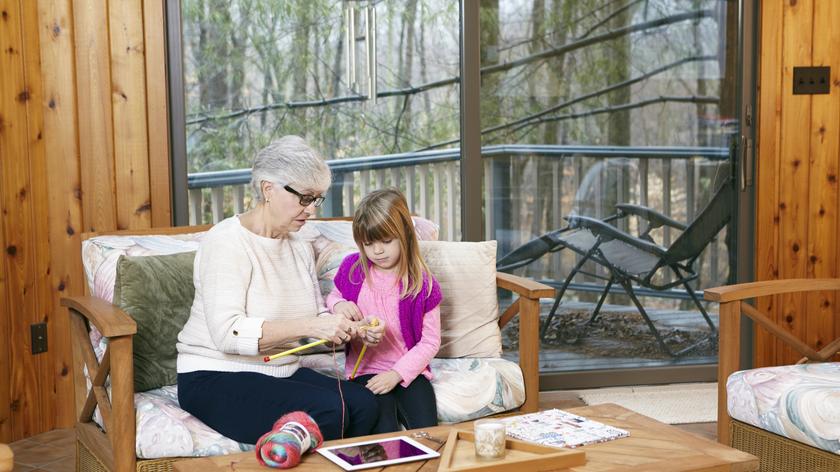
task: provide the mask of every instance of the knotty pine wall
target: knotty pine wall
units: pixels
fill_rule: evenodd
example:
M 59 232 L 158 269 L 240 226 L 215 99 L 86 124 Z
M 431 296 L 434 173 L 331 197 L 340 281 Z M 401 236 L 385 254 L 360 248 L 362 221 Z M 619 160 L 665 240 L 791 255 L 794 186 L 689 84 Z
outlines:
M 74 403 L 71 366 L 72 359 L 66 311 L 58 306 L 59 296 L 84 293 L 79 236 L 80 232 L 170 225 L 171 215 L 163 13 L 164 0 L 0 0 L 0 246 L 3 250 L 0 275 L 0 442 L 9 442 L 73 423 Z M 33 356 L 30 351 L 30 324 L 43 322 L 48 325 L 48 352 Z
M 756 279 L 840 277 L 840 258 L 838 254 L 840 220 L 838 182 L 840 151 L 840 2 L 833 0 L 773 0 L 761 2 L 760 71 L 757 164 Z M 757 301 L 759 310 L 772 316 L 793 333 L 813 347 L 819 348 L 840 335 L 837 292 L 827 292 L 809 296 L 795 295 L 763 298 Z M 827 95 L 792 95 L 793 66 L 831 66 L 831 93 Z M 791 363 L 799 358 L 791 350 L 774 341 L 761 329 L 756 330 L 754 361 L 757 366 Z

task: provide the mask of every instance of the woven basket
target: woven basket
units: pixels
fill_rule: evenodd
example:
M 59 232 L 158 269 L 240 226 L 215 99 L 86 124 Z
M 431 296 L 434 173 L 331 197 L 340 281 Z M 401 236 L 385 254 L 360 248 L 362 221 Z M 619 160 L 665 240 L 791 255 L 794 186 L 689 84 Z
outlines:
M 77 441 L 77 456 L 76 470 L 86 472 L 109 472 L 102 462 L 82 442 Z M 139 460 L 136 460 L 136 472 L 173 472 L 173 463 L 180 459 L 172 458 Z
M 733 419 L 730 428 L 731 446 L 737 449 L 752 454 L 760 459 L 760 472 L 833 472 L 840 471 L 840 456 L 755 427 Z

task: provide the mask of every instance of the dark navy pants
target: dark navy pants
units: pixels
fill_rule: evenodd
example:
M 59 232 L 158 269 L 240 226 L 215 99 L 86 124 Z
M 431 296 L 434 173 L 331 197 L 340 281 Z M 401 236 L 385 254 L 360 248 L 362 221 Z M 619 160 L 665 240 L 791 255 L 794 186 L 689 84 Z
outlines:
M 379 419 L 373 430 L 374 434 L 399 431 L 401 423 L 407 429 L 425 428 L 437 425 L 436 399 L 433 388 L 429 380 L 424 375 L 419 375 L 407 387 L 403 387 L 399 384 L 389 393 L 375 396 L 379 404 Z M 364 386 L 374 375 L 370 374 L 357 377 L 352 381 Z
M 261 435 L 271 430 L 274 423 L 280 416 L 293 411 L 305 411 L 315 420 L 326 440 L 358 436 L 370 434 L 378 420 L 379 408 L 376 398 L 369 390 L 353 382 L 342 381 L 341 385 L 344 401 L 344 431 L 342 432 L 342 406 L 337 380 L 323 375 L 306 368 L 300 368 L 291 377 L 279 378 L 253 372 L 228 372 L 200 371 L 178 374 L 178 398 L 181 408 L 188 412 L 224 436 L 243 443 L 254 444 Z

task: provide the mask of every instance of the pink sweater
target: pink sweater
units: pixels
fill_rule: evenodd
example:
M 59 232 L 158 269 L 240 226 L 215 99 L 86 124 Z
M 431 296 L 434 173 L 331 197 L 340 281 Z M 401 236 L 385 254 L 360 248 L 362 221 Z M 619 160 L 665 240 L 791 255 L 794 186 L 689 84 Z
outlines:
M 371 267 L 370 276 L 361 288 L 357 305 L 366 318 L 376 317 L 385 322 L 385 330 L 383 338 L 379 345 L 368 347 L 356 375 L 376 374 L 391 370 L 397 372 L 402 378 L 401 386 L 406 387 L 421 373 L 431 381 L 433 377 L 428 365 L 440 348 L 440 312 L 439 306 L 426 313 L 423 319 L 422 338 L 412 349 L 408 350 L 402 336 L 399 318 L 399 282 L 396 275 Z M 349 378 L 363 344 L 360 340 L 354 340 L 351 352 L 346 358 L 345 369 Z M 326 299 L 327 306 L 331 311 L 338 302 L 344 301 L 338 288 L 333 290 Z

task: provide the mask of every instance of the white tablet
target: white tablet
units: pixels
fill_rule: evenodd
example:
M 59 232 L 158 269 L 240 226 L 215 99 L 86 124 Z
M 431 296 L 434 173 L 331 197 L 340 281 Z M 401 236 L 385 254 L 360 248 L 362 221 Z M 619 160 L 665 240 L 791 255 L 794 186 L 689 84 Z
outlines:
M 344 469 L 350 471 L 376 467 L 381 467 L 400 463 L 439 457 L 439 453 L 406 436 L 400 436 L 391 438 L 379 439 L 328 447 L 318 448 L 317 452 Z

